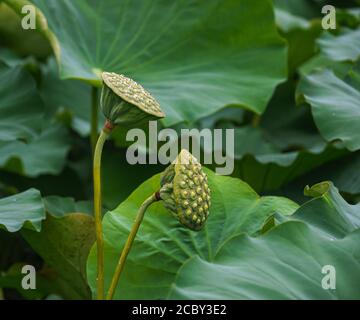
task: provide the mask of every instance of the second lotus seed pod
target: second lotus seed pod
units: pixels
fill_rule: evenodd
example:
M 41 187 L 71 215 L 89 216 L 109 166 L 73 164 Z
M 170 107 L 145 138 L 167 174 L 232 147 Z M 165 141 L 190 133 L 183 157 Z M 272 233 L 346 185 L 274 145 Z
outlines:
M 196 231 L 202 229 L 208 217 L 211 204 L 211 197 L 206 174 L 204 172 L 199 162 L 188 151 L 183 149 L 174 161 L 162 174 L 161 181 L 160 197 L 164 201 L 164 205 L 182 224 L 191 229 Z
M 115 73 L 102 72 L 103 88 L 101 93 L 100 106 L 106 118 L 114 125 L 120 124 L 126 126 L 130 126 L 144 122 L 161 118 L 165 116 L 161 109 L 159 104 L 141 85 L 129 78 Z

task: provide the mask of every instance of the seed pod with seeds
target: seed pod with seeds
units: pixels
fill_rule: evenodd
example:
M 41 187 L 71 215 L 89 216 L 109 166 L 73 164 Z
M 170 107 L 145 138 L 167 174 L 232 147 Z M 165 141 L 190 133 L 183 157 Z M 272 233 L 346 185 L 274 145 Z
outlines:
M 151 120 L 156 120 L 165 116 L 161 110 L 159 104 L 142 86 L 131 79 L 119 74 L 107 72 L 102 72 L 103 88 L 101 93 L 100 106 L 106 118 L 105 125 L 96 141 L 96 145 L 94 149 L 93 173 L 94 195 L 94 213 L 96 232 L 97 256 L 97 298 L 102 299 L 104 295 L 104 250 L 101 219 L 101 162 L 103 146 L 105 142 L 115 125 L 129 126 L 138 125 L 143 122 Z M 97 132 L 95 132 L 95 137 L 97 136 Z
M 164 206 L 185 226 L 193 230 L 200 230 L 204 225 L 209 214 L 210 202 L 210 190 L 207 183 L 207 178 L 196 158 L 191 155 L 187 150 L 183 149 L 171 165 L 166 169 L 162 175 L 161 180 L 160 199 L 166 199 Z M 194 181 L 200 181 L 201 176 L 203 183 L 199 184 Z
M 165 116 L 161 109 L 159 104 L 150 93 L 145 90 L 140 84 L 131 79 L 119 74 L 107 72 L 102 72 L 103 88 L 101 94 L 100 105 L 103 113 L 108 121 L 110 121 L 114 126 L 120 124 L 124 126 L 128 126 L 162 118 Z

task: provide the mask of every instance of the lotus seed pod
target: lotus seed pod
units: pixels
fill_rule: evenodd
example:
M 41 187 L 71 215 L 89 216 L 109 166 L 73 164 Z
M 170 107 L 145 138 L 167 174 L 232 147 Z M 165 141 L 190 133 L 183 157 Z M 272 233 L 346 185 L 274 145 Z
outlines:
M 131 79 L 115 73 L 103 72 L 102 74 L 103 86 L 101 94 L 100 103 L 101 109 L 107 120 L 111 122 L 114 126 L 120 124 L 124 126 L 130 126 L 152 120 L 156 120 L 165 116 L 161 109 L 159 104 L 142 86 Z
M 207 177 L 197 160 L 188 151 L 183 149 L 174 161 L 162 174 L 160 184 L 161 184 L 160 195 L 165 207 L 184 225 L 190 229 L 198 231 L 203 227 L 209 214 L 210 204 L 210 190 L 207 183 Z M 201 183 L 198 181 L 204 181 Z

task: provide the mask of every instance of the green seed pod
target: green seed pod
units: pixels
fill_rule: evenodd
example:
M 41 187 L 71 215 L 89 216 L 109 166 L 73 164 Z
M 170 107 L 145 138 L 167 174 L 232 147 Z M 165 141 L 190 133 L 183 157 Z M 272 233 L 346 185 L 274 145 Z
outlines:
M 131 79 L 115 73 L 103 72 L 102 74 L 103 86 L 101 94 L 100 104 L 102 111 L 106 118 L 111 124 L 116 125 L 120 124 L 124 126 L 130 126 L 152 120 L 156 120 L 165 116 L 161 109 L 159 104 L 142 86 Z
M 207 181 L 207 176 L 203 171 L 199 162 L 188 151 L 183 149 L 174 161 L 163 173 L 161 177 L 161 181 L 160 198 L 164 201 L 164 205 L 182 224 L 191 229 L 197 231 L 203 227 L 209 214 L 209 209 L 211 204 L 210 191 Z M 200 184 L 194 181 L 202 181 Z

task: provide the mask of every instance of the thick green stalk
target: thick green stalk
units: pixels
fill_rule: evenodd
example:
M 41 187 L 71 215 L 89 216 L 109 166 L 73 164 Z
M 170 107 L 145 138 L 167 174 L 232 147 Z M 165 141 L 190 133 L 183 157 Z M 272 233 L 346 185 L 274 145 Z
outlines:
M 98 90 L 96 87 L 92 87 L 91 98 L 91 128 L 90 137 L 92 150 L 93 154 L 94 154 L 97 141 L 98 137 Z
M 103 244 L 102 221 L 102 214 L 101 191 L 101 161 L 103 146 L 110 132 L 103 128 L 97 141 L 94 153 L 93 168 L 93 176 L 94 198 L 94 212 L 96 233 L 97 253 L 97 299 L 100 300 L 104 299 L 104 261 Z
M 133 243 L 135 237 L 137 233 L 147 209 L 151 204 L 159 200 L 155 193 L 144 201 L 139 210 L 137 214 L 136 218 L 126 242 L 121 254 L 113 276 L 109 290 L 106 297 L 107 300 L 112 300 L 114 294 L 121 274 L 125 265 L 126 260 Z

